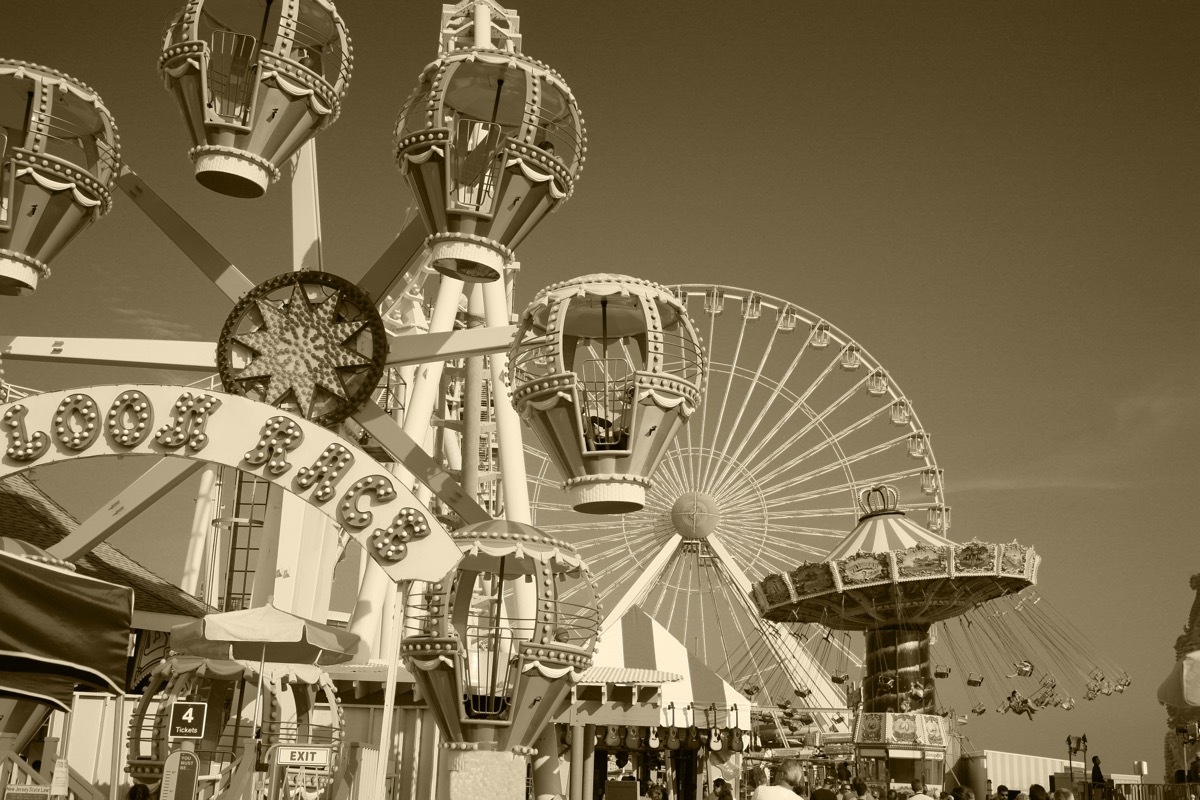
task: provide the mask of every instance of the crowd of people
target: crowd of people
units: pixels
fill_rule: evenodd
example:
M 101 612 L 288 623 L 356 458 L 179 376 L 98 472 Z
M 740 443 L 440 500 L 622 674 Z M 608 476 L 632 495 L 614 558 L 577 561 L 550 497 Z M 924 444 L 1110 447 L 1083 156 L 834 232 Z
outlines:
M 909 791 L 889 789 L 884 793 L 877 787 L 871 787 L 861 778 L 846 779 L 835 774 L 828 775 L 821 786 L 811 790 L 806 782 L 802 763 L 794 759 L 785 759 L 776 768 L 769 782 L 764 778 L 754 790 L 751 800 L 794 800 L 797 796 L 814 800 L 935 800 L 927 791 L 922 779 L 912 780 Z M 1069 789 L 1061 788 L 1049 793 L 1041 784 L 1032 784 L 1027 791 L 1019 791 L 1014 798 L 1007 786 L 1000 785 L 993 796 L 983 800 L 1076 800 Z M 967 786 L 956 786 L 952 790 L 940 792 L 936 800 L 977 800 L 974 791 Z M 720 795 L 713 793 L 704 800 L 722 800 L 733 795 Z

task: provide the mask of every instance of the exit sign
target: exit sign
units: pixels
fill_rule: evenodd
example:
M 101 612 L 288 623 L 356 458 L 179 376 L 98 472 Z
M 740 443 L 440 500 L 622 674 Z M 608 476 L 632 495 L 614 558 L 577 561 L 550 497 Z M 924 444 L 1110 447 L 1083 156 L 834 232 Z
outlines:
M 279 746 L 276 752 L 276 763 L 281 766 L 329 767 L 331 752 L 330 748 L 322 747 L 309 747 Z

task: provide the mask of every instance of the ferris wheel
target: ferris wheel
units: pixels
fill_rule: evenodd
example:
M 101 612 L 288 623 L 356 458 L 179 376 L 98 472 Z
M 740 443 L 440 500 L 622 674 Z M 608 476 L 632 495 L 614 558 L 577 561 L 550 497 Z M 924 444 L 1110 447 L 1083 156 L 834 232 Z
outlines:
M 688 284 L 674 289 L 705 339 L 710 364 L 704 400 L 659 467 L 642 511 L 599 520 L 572 513 L 553 465 L 537 450 L 528 446 L 531 506 L 535 525 L 575 544 L 599 577 L 605 614 L 610 621 L 636 602 L 726 679 L 764 705 L 776 706 L 807 697 L 806 705 L 837 705 L 844 694 L 829 686 L 827 673 L 857 661 L 846 645 L 823 629 L 791 630 L 761 620 L 749 587 L 765 573 L 789 571 L 801 562 L 822 560 L 857 523 L 859 491 L 884 482 L 898 488 L 901 510 L 945 536 L 951 517 L 929 438 L 908 397 L 879 362 L 846 332 L 796 304 L 760 292 L 724 286 Z

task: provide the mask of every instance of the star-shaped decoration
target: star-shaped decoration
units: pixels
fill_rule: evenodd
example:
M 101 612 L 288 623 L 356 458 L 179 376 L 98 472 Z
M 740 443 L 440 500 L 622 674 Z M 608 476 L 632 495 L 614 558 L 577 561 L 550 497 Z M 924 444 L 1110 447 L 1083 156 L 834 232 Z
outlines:
M 274 406 L 290 391 L 294 393 L 302 415 L 309 416 L 317 386 L 345 401 L 346 394 L 337 370 L 341 368 L 362 366 L 370 363 L 370 359 L 344 344 L 366 325 L 365 321 L 335 322 L 341 293 L 335 293 L 319 304 L 312 304 L 301 290 L 280 306 L 262 299 L 255 301 L 264 323 L 261 328 L 253 332 L 235 335 L 235 340 L 255 351 L 256 355 L 238 375 L 238 379 L 267 378 L 268 388 L 264 402 Z

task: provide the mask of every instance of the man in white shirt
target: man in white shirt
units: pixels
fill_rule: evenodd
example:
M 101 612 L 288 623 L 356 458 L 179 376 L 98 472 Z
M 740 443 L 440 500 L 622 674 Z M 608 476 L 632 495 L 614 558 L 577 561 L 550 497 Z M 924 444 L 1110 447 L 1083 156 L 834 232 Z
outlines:
M 755 789 L 752 800 L 796 800 L 798 796 L 795 791 L 796 787 L 800 785 L 804 778 L 803 766 L 797 759 L 784 759 L 776 770 L 773 784 L 769 786 L 761 785 Z
M 911 786 L 913 793 L 908 800 L 933 800 L 930 796 L 925 793 L 925 786 L 923 780 L 919 778 L 917 778 L 911 781 Z

